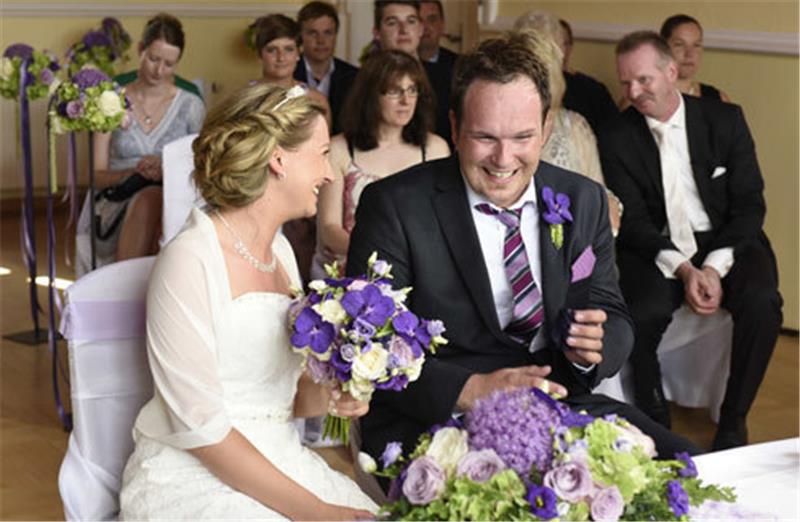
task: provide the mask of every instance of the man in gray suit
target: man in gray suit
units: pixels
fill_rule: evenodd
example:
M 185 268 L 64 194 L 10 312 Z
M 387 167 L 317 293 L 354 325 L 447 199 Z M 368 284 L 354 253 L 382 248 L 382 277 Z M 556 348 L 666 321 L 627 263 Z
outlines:
M 396 287 L 413 286 L 408 306 L 421 317 L 443 319 L 450 343 L 427 360 L 419 380 L 401 392 L 376 392 L 369 414 L 361 420 L 365 450 L 379 456 L 387 441 L 402 441 L 405 448 L 413 447 L 416 437 L 433 424 L 445 422 L 455 412 L 468 411 L 476 401 L 496 390 L 517 387 L 544 386 L 565 396 L 567 404 L 594 414 L 620 413 L 655 438 L 658 450 L 667 457 L 680 450 L 695 451 L 689 443 L 673 435 L 630 406 L 590 393 L 597 382 L 616 373 L 629 355 L 633 340 L 633 328 L 616 281 L 606 196 L 602 187 L 586 178 L 539 161 L 550 98 L 545 68 L 530 51 L 524 34 L 486 41 L 462 59 L 456 71 L 451 122 L 458 155 L 414 167 L 368 186 L 361 197 L 347 261 L 348 274 L 363 273 L 372 251 L 392 264 Z

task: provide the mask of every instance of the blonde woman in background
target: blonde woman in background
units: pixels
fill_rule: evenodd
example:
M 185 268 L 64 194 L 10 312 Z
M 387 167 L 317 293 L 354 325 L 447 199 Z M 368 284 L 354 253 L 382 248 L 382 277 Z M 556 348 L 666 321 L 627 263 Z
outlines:
M 124 471 L 121 498 L 122 519 L 250 519 L 353 520 L 371 518 L 376 507 L 349 478 L 333 470 L 316 454 L 302 446 L 292 418 L 319 415 L 331 410 L 342 417 L 361 417 L 369 406 L 315 384 L 302 373 L 300 356 L 291 351 L 287 322 L 291 287 L 301 285 L 291 246 L 278 230 L 286 221 L 315 214 L 318 189 L 333 178 L 328 158 L 330 142 L 322 109 L 297 89 L 258 84 L 237 92 L 211 111 L 193 145 L 195 167 L 194 180 L 208 207 L 193 210 L 184 229 L 162 250 L 154 266 L 147 297 L 147 351 L 154 383 L 154 396 L 140 411 L 134 427 L 135 449 Z
M 605 187 L 605 181 L 602 174 L 596 138 L 589 124 L 583 116 L 561 106 L 566 84 L 562 73 L 563 53 L 556 40 L 563 31 L 557 19 L 547 13 L 526 13 L 516 21 L 515 31 L 527 33 L 530 49 L 548 69 L 549 84 L 551 95 L 551 107 L 547 117 L 546 128 L 547 140 L 542 150 L 541 159 L 557 166 L 582 174 Z M 621 204 L 614 194 L 607 190 L 609 206 L 609 217 L 613 234 L 618 233 L 621 217 Z

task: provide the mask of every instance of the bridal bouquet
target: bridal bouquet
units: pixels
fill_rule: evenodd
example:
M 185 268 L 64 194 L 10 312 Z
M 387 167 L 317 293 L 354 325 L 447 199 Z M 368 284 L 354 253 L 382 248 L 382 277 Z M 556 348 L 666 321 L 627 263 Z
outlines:
M 465 417 L 463 426 L 455 421 L 422 435 L 418 445 L 407 459 L 398 443 L 389 443 L 381 458 L 382 471 L 362 453 L 362 459 L 374 474 L 392 479 L 389 494 L 390 503 L 381 509 L 386 519 L 421 520 L 686 520 L 701 512 L 705 504 L 721 505 L 736 500 L 732 489 L 702 484 L 689 454 L 677 454 L 674 460 L 656 461 L 653 441 L 624 419 L 613 415 L 599 418 L 576 413 L 538 389 L 521 389 L 508 392 L 498 392 L 482 401 Z
M 343 391 L 362 401 L 368 401 L 375 389 L 399 391 L 418 378 L 427 352 L 435 353 L 435 348 L 448 342 L 442 336 L 445 330 L 441 321 L 421 319 L 407 309 L 404 301 L 411 289 L 394 290 L 391 285 L 391 265 L 377 258 L 377 253 L 373 253 L 368 262 L 367 274 L 353 278 L 339 276 L 337 263 L 326 267 L 329 278 L 313 281 L 309 284 L 310 292 L 307 296 L 300 296 L 290 309 L 291 341 L 294 350 L 303 355 L 307 371 L 315 382 L 338 386 Z M 347 443 L 349 436 L 349 420 L 333 416 L 327 416 L 323 434 Z
M 97 69 L 87 68 L 79 71 L 71 79 L 60 84 L 51 102 L 50 116 L 53 130 L 57 133 L 86 130 L 97 132 L 109 132 L 123 125 L 126 120 L 128 103 L 124 95 L 124 91 L 105 74 Z
M 60 69 L 57 57 L 45 51 L 37 51 L 27 44 L 18 43 L 7 47 L 0 61 L 0 96 L 10 99 L 17 99 L 19 95 L 20 70 L 23 62 L 28 61 L 25 85 L 27 98 L 32 101 L 52 94 L 59 84 L 57 74 Z

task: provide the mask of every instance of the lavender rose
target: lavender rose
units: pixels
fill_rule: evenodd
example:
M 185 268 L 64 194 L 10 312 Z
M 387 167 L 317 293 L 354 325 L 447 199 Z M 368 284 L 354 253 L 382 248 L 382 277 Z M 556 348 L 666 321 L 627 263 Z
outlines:
M 573 503 L 579 501 L 588 496 L 590 496 L 593 488 L 593 483 L 590 471 L 582 462 L 567 462 L 556 467 L 547 472 L 544 477 L 544 485 L 554 490 L 558 496 L 567 501 Z
M 42 84 L 48 86 L 52 84 L 55 78 L 53 72 L 49 69 L 43 69 L 40 73 L 39 78 Z
M 465 454 L 458 462 L 456 469 L 456 476 L 464 476 L 475 482 L 484 483 L 497 473 L 505 469 L 506 466 L 493 449 L 485 449 L 478 451 L 471 451 Z
M 75 119 L 81 117 L 83 114 L 84 108 L 82 103 L 78 100 L 74 100 L 67 103 L 66 108 L 66 113 L 69 118 Z
M 600 489 L 596 492 L 591 504 L 590 510 L 592 519 L 596 521 L 617 521 L 622 515 L 624 511 L 624 501 L 620 492 L 616 485 L 611 487 Z
M 426 456 L 422 456 L 412 462 L 408 468 L 406 476 L 402 486 L 402 492 L 412 505 L 424 505 L 429 503 L 438 498 L 444 490 L 445 486 L 445 473 L 439 466 L 433 458 Z

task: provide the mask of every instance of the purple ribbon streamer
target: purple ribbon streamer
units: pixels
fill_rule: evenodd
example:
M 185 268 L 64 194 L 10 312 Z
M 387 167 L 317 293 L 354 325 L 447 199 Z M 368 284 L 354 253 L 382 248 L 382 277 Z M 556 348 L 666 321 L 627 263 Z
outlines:
M 140 300 L 129 300 L 127 301 L 70 301 L 64 309 L 61 319 L 60 332 L 67 340 L 87 342 L 109 340 L 139 338 L 144 336 L 146 321 L 145 303 Z
M 33 188 L 32 158 L 30 128 L 30 120 L 29 101 L 27 96 L 28 60 L 24 60 L 20 67 L 19 90 L 20 116 L 20 128 L 24 181 L 24 195 L 22 213 L 22 226 L 23 262 L 27 265 L 29 274 L 29 294 L 31 314 L 34 326 L 35 335 L 38 339 L 40 330 L 38 313 L 40 309 L 36 284 L 35 282 L 37 266 L 36 259 L 35 231 Z
M 57 411 L 65 431 L 72 431 L 72 415 L 65 410 L 59 389 L 58 374 L 61 364 L 58 355 L 57 333 L 56 326 L 56 309 L 61 309 L 61 304 L 56 292 L 55 285 L 56 272 L 55 265 L 56 248 L 54 215 L 53 206 L 52 173 L 48 171 L 47 180 L 47 197 L 46 202 L 48 230 L 48 335 L 48 344 L 52 359 L 51 373 L 54 396 Z M 49 117 L 47 121 L 48 157 L 48 170 L 52 168 L 50 140 L 56 139 L 51 131 Z M 61 367 L 62 375 L 65 373 Z

